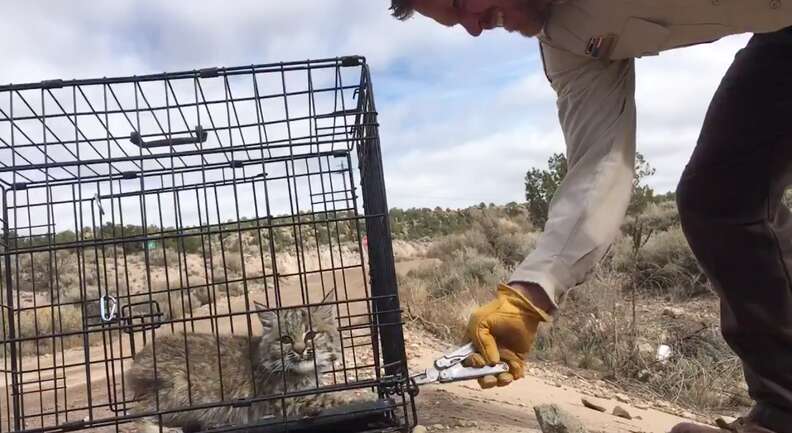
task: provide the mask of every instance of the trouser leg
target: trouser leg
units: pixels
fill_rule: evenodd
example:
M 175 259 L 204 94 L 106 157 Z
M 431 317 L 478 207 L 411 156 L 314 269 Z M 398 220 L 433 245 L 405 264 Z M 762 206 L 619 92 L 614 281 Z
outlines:
M 792 215 L 781 201 L 786 186 L 792 183 L 792 27 L 775 33 L 756 35 L 736 57 L 711 102 L 697 146 L 684 172 L 677 191 L 677 198 L 683 229 L 694 253 L 721 298 L 722 329 L 725 339 L 742 360 L 750 394 L 758 403 L 752 415 L 759 422 L 780 433 L 792 433 L 792 220 Z

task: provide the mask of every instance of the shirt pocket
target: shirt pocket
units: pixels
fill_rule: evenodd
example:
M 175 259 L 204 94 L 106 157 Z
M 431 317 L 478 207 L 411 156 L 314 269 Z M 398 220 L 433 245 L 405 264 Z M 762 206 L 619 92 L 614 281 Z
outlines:
M 652 55 L 657 55 L 664 47 L 670 36 L 670 31 L 666 26 L 641 18 L 631 17 L 626 20 L 623 28 L 616 40 L 610 53 L 609 58 L 614 60 L 638 57 Z

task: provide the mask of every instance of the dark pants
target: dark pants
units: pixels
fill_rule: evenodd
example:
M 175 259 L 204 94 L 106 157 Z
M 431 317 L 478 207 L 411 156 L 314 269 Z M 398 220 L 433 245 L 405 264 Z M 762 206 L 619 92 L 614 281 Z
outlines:
M 781 202 L 786 185 L 792 184 L 792 27 L 775 33 L 755 35 L 744 49 L 739 52 L 716 92 L 708 110 L 697 146 L 682 176 L 677 192 L 677 198 L 683 229 L 694 253 L 721 298 L 722 331 L 725 339 L 742 360 L 750 394 L 757 404 L 751 414 L 758 422 L 780 433 L 792 433 L 792 266 L 792 214 Z

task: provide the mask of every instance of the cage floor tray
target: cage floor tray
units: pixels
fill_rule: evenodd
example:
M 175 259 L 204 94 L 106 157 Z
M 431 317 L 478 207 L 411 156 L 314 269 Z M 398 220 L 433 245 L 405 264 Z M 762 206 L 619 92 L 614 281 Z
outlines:
M 318 416 L 309 418 L 295 419 L 274 418 L 259 426 L 250 428 L 246 428 L 238 431 L 246 433 L 278 433 L 283 432 L 296 433 L 301 432 L 322 433 L 375 431 L 392 428 L 397 425 L 389 415 L 395 408 L 394 400 L 382 399 L 376 401 L 355 403 L 337 407 L 321 412 Z

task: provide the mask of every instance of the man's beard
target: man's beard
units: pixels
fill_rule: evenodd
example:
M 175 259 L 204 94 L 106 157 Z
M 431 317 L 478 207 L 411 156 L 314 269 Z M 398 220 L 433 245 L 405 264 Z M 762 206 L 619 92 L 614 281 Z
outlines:
M 520 11 L 521 20 L 513 29 L 507 28 L 510 31 L 517 31 L 522 35 L 528 37 L 533 37 L 541 31 L 547 18 L 549 7 L 549 1 L 545 0 L 516 0 L 516 9 Z

